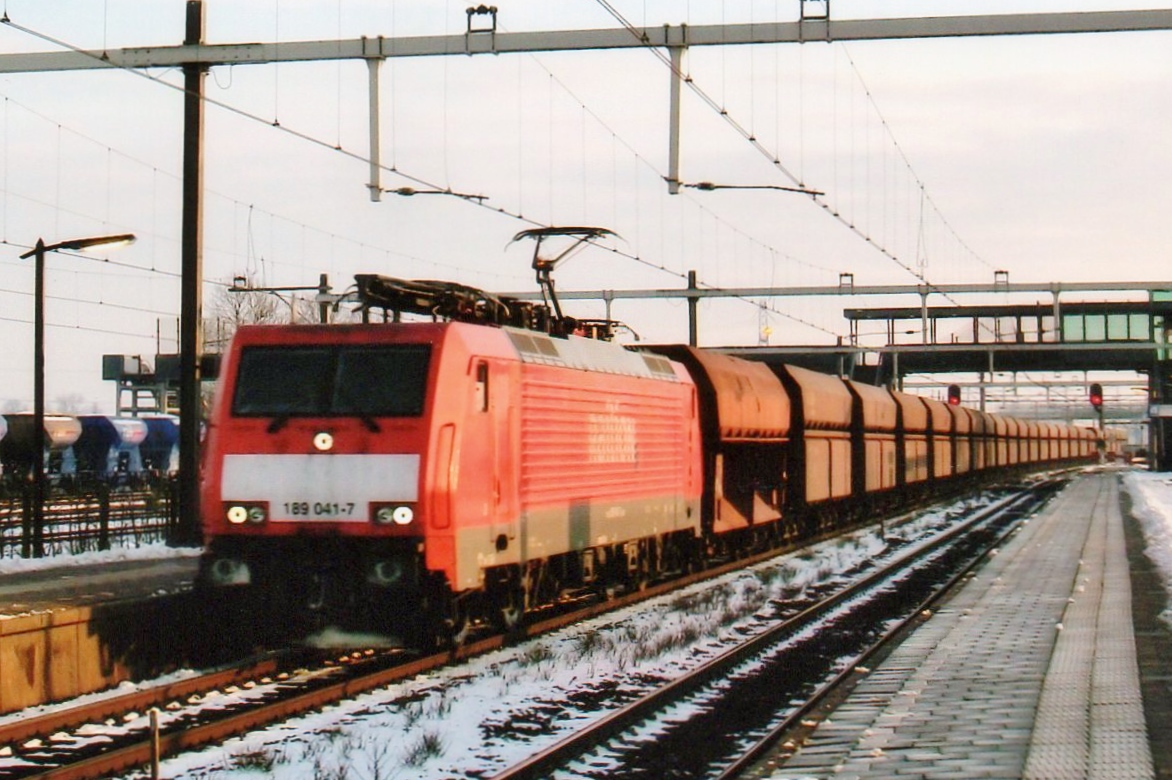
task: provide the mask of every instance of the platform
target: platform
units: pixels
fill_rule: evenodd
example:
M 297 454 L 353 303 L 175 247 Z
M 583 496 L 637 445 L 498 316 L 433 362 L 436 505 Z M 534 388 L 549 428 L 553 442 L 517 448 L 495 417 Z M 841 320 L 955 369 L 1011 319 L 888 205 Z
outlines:
M 109 561 L 57 566 L 29 571 L 10 571 L 0 575 L 0 714 L 16 712 L 28 707 L 100 690 L 129 679 L 140 679 L 169 669 L 185 649 L 187 627 L 192 623 L 191 587 L 198 568 L 197 551 L 191 550 L 174 557 Z
M 147 558 L 72 565 L 53 566 L 37 570 L 0 573 L 0 617 L 50 611 L 69 607 L 94 606 L 116 601 L 131 601 L 164 594 L 182 592 L 191 588 L 198 570 L 198 553 L 193 550 L 173 557 Z
M 759 778 L 1103 778 L 1149 778 L 1155 776 L 1144 713 L 1132 620 L 1131 588 L 1117 474 L 1097 473 L 1078 476 L 1040 515 L 1030 520 L 964 587 L 883 661 L 865 673 L 847 699 L 826 717 L 791 758 L 773 758 L 748 775 Z

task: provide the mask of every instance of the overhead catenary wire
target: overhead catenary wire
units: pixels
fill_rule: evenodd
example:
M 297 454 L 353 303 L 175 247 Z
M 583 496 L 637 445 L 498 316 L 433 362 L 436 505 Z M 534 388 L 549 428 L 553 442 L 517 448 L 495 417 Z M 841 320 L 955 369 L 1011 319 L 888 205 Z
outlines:
M 807 189 L 804 179 L 801 175 L 796 174 L 781 161 L 780 156 L 770 150 L 725 107 L 700 86 L 692 76 L 678 71 L 667 54 L 651 45 L 641 30 L 632 23 L 608 0 L 595 0 L 602 7 L 645 46 L 646 50 L 662 62 L 668 69 L 673 71 L 703 103 L 718 115 L 776 169 L 801 189 Z M 819 195 L 810 195 L 811 199 L 826 213 L 881 254 L 923 283 L 932 291 L 942 295 L 955 304 L 959 302 L 942 292 L 921 272 L 898 257 L 895 253 L 873 238 L 869 233 L 832 206 L 825 198 Z
M 370 165 L 370 160 L 366 155 L 345 149 L 306 133 L 238 107 L 204 95 L 201 99 L 206 103 L 313 145 Z M 469 196 L 453 191 L 451 196 L 472 204 L 536 227 L 548 227 L 543 223 L 503 207 L 487 204 L 484 196 Z M 52 36 L 22 25 L 5 16 L 0 21 L 19 31 L 82 55 L 99 58 L 93 54 Z M 672 275 L 680 279 L 687 279 L 687 273 L 650 260 L 638 254 L 627 252 L 617 248 L 608 248 L 612 253 L 652 269 Z M 378 166 L 384 171 L 431 190 L 443 190 L 447 189 L 428 180 L 411 174 L 394 166 L 383 165 Z M 165 81 L 163 78 L 129 66 L 116 66 L 120 69 L 179 93 L 186 93 L 185 87 Z M 841 335 L 834 331 L 789 315 L 784 312 L 773 310 L 778 314 L 833 336 Z M 758 306 L 758 301 L 742 299 L 751 305 Z M 716 289 L 710 285 L 703 286 Z
M 153 343 L 156 338 L 155 334 L 147 334 L 88 326 L 50 323 L 46 323 L 46 327 L 51 328 L 72 330 L 109 335 L 149 340 Z M 0 315 L 0 321 L 22 324 L 29 324 L 29 320 L 21 319 Z
M 970 247 L 953 227 L 935 202 L 928 193 L 926 185 L 915 169 L 906 151 L 895 135 L 849 50 L 844 43 L 839 42 L 838 46 L 845 55 L 856 78 L 862 87 L 865 96 L 881 123 L 883 129 L 906 169 L 911 175 L 911 179 L 919 190 L 923 199 L 937 215 L 941 222 L 963 249 L 972 257 L 990 270 L 995 270 L 995 266 Z
M 112 146 L 84 132 L 69 126 L 50 116 L 9 96 L 4 96 L 5 124 L 7 128 L 10 105 L 53 127 L 60 127 L 66 132 L 101 149 L 110 156 L 114 156 L 150 171 L 152 180 L 151 215 L 152 228 L 146 235 L 157 236 L 159 193 L 159 178 L 163 177 L 177 184 L 181 180 L 178 174 L 161 169 L 137 155 Z M 206 195 L 226 201 L 235 208 L 242 208 L 273 220 L 281 220 L 304 230 L 312 230 L 334 241 L 341 236 L 327 230 L 240 200 L 213 188 L 206 188 Z M 68 208 L 58 203 L 11 191 L 8 186 L 9 165 L 3 165 L 2 185 L 4 206 L 3 219 L 7 220 L 9 197 L 60 211 L 72 216 L 110 224 L 110 219 Z M 152 242 L 152 255 L 150 268 L 120 261 L 109 261 L 91 256 L 75 255 L 81 259 L 180 279 L 181 273 L 157 269 L 156 242 Z M 361 241 L 352 241 L 359 249 L 369 249 L 386 256 L 394 256 L 413 262 L 458 270 L 457 266 L 384 247 L 373 246 Z M 245 262 L 250 262 L 256 251 L 251 234 L 247 238 Z M 6 235 L 0 239 L 0 244 L 26 249 L 32 246 L 8 240 Z M 205 277 L 204 283 L 214 281 Z
M 580 108 L 605 130 L 611 137 L 613 145 L 620 145 L 633 156 L 635 164 L 646 167 L 660 180 L 666 179 L 666 173 L 657 167 L 622 137 L 599 115 L 535 55 L 528 55 L 536 64 L 550 76 L 551 83 L 555 84 L 579 104 Z M 790 263 L 837 276 L 836 270 L 794 257 L 756 239 L 730 223 L 698 200 L 688 197 L 687 201 L 702 213 L 710 217 L 720 226 L 724 226 L 736 236 L 745 238 L 776 256 L 782 256 Z M 766 305 L 737 295 L 737 299 L 756 307 L 765 308 L 772 313 L 799 324 L 836 337 L 841 334 L 808 320 L 780 310 L 773 304 Z M 733 188 L 704 182 L 682 185 L 698 189 Z M 686 280 L 688 274 L 661 266 L 651 266 Z M 618 190 L 617 155 L 613 152 L 613 188 Z M 649 266 L 650 262 L 643 258 L 612 249 L 611 251 Z M 640 197 L 635 197 L 635 216 L 636 230 L 640 224 Z M 700 283 L 701 288 L 722 289 L 720 284 Z M 638 191 L 640 180 L 636 173 L 632 178 L 634 186 Z M 768 186 L 769 189 L 789 189 L 777 186 Z M 640 243 L 636 235 L 635 244 Z

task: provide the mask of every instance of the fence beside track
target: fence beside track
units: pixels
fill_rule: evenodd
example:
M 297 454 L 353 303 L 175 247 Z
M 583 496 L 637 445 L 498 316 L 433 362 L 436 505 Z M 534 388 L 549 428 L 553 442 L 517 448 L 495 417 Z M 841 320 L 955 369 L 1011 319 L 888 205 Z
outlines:
M 172 476 L 148 476 L 134 480 L 132 484 L 114 486 L 99 482 L 77 482 L 52 486 L 46 499 L 41 527 L 37 527 L 33 503 L 33 485 L 28 482 L 16 481 L 0 483 L 0 559 L 71 555 L 120 547 L 128 547 L 173 540 L 178 521 L 177 480 Z

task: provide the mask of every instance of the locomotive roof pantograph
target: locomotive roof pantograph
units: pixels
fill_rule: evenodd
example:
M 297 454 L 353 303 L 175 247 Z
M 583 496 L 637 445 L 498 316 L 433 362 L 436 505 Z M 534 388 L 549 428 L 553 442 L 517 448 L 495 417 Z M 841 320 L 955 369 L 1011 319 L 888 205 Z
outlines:
M 595 240 L 616 234 L 606 228 L 594 227 L 551 227 L 520 231 L 511 241 L 530 238 L 536 241 L 532 264 L 543 299 L 542 304 L 494 294 L 459 283 L 436 280 L 406 280 L 378 274 L 359 274 L 355 276 L 357 301 L 366 322 L 372 309 L 383 309 L 385 319 L 398 323 L 403 314 L 423 315 L 434 319 L 498 326 L 509 326 L 561 338 L 576 335 L 595 340 L 610 341 L 623 324 L 609 319 L 578 319 L 564 315 L 557 300 L 551 273 L 554 268 Z M 570 245 L 552 257 L 541 257 L 542 244 L 552 238 L 572 238 Z

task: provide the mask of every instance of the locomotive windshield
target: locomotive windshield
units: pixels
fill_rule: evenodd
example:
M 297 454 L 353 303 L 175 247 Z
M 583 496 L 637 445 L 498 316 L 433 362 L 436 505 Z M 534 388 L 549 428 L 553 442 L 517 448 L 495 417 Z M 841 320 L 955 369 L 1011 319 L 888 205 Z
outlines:
M 255 346 L 243 348 L 233 398 L 233 415 L 276 417 L 305 416 L 412 417 L 423 413 L 430 354 L 429 345 L 406 345 Z

